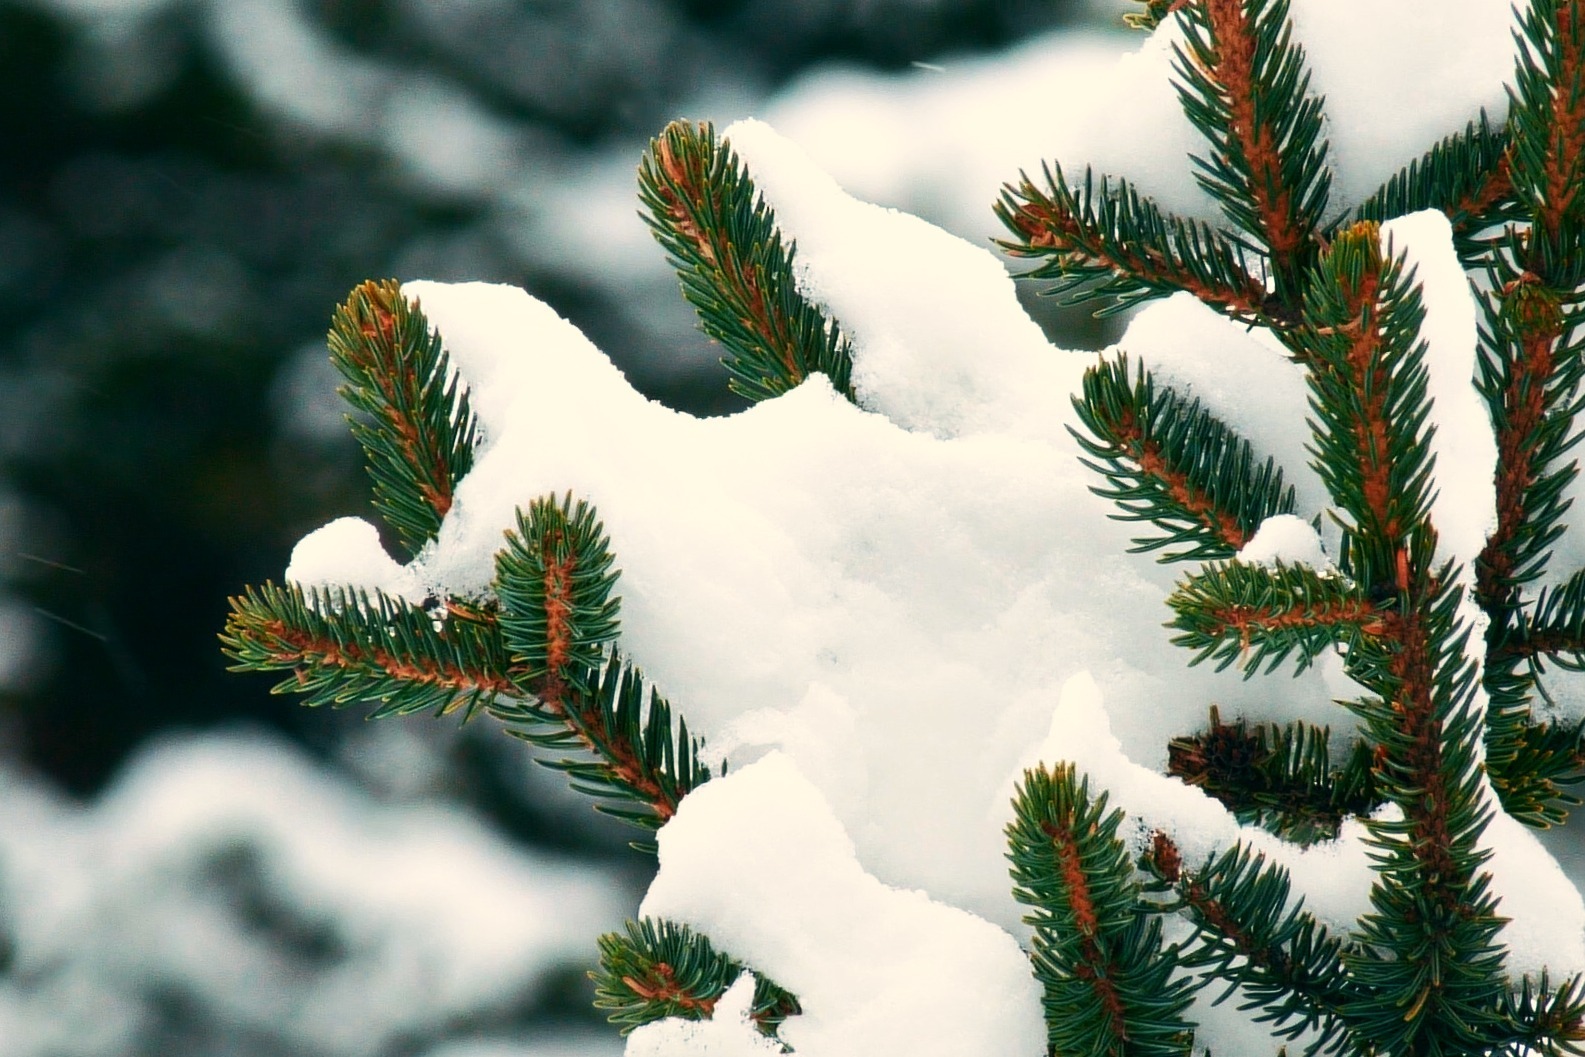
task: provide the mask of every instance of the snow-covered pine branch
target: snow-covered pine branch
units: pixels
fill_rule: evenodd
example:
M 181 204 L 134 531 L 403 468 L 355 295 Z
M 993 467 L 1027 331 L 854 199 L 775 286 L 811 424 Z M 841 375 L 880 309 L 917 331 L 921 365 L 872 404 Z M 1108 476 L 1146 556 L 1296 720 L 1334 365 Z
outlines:
M 283 605 L 256 591 L 235 601 L 227 646 L 242 667 L 287 670 L 317 702 L 475 703 L 508 720 L 526 709 L 551 760 L 599 795 L 634 798 L 656 833 L 660 868 L 633 926 L 605 942 L 600 999 L 631 1031 L 628 1054 L 991 1055 L 1274 1052 L 1279 1044 L 1339 1053 L 1574 1053 L 1585 1038 L 1585 902 L 1527 828 L 1563 818 L 1581 772 L 1583 696 L 1566 672 L 1579 658 L 1581 534 L 1569 531 L 1585 213 L 1576 193 L 1585 156 L 1585 0 L 1370 3 L 1357 0 L 1151 0 L 1141 46 L 1098 81 L 1049 84 L 1049 107 L 1009 102 L 1045 128 L 1046 185 L 1000 173 L 1007 246 L 1071 294 L 1145 302 L 1116 349 L 1095 356 L 1052 349 L 1021 308 L 1000 259 L 912 216 L 858 201 L 765 123 L 671 127 L 641 169 L 650 222 L 752 408 L 701 420 L 644 400 L 576 329 L 522 290 L 479 284 L 363 288 L 402 301 L 337 334 L 392 345 L 385 317 L 428 320 L 417 384 L 374 386 L 356 406 L 378 417 L 400 392 L 428 393 L 429 409 L 361 427 L 412 560 L 396 562 L 367 522 L 337 521 L 298 544 Z M 632 686 L 628 710 L 579 711 L 601 657 Z M 1139 520 L 1168 535 L 1162 562 L 1137 554 Z M 444 452 L 457 473 L 422 476 L 419 452 Z M 1221 665 L 1193 665 L 1173 634 Z

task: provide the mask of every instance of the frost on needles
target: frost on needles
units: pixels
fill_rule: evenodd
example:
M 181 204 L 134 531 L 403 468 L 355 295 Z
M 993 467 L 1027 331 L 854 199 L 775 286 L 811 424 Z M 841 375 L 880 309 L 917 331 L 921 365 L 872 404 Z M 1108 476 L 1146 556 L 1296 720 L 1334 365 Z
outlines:
M 765 124 L 670 126 L 638 170 L 646 217 L 750 410 L 702 421 L 645 401 L 575 328 L 521 291 L 479 284 L 365 283 L 336 314 L 330 344 L 399 562 L 364 520 L 339 520 L 301 541 L 284 578 L 235 598 L 223 643 L 239 669 L 277 671 L 309 703 L 492 716 L 607 809 L 647 829 L 660 866 L 637 919 L 600 941 L 597 1002 L 628 1035 L 627 1053 L 1003 1057 L 1010 1054 L 1553 1054 L 1585 1051 L 1585 903 L 1531 832 L 1567 818 L 1585 759 L 1585 538 L 1567 519 L 1575 495 L 1585 224 L 1585 1 L 1380 3 L 1323 0 L 1148 0 L 1131 20 L 1148 30 L 1118 94 L 1065 98 L 1117 121 L 1052 119 L 1055 160 L 1007 183 L 996 206 L 1006 251 L 1065 296 L 1109 310 L 1142 305 L 1119 345 L 1097 356 L 1053 350 L 1020 309 L 998 259 L 913 217 L 856 201 Z M 1158 130 L 1130 118 L 1154 91 L 1175 92 L 1183 126 Z M 1434 128 L 1411 102 L 1435 97 Z

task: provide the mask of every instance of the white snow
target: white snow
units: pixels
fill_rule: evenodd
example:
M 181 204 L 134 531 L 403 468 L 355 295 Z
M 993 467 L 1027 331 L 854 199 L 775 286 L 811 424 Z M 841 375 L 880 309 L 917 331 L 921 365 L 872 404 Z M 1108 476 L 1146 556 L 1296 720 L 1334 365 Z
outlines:
M 1162 599 L 1180 571 L 1125 552 L 1131 533 L 1089 489 L 1097 481 L 1078 465 L 1069 397 L 1093 356 L 1050 349 L 1022 313 L 996 258 L 913 217 L 851 199 L 798 145 L 751 120 L 725 130 L 799 250 L 799 286 L 854 339 L 858 410 L 819 378 L 729 419 L 697 420 L 644 401 L 596 348 L 546 306 L 508 287 L 410 283 L 472 391 L 486 440 L 434 544 L 404 568 L 381 552 L 372 525 L 340 522 L 303 541 L 288 575 L 308 583 L 350 582 L 406 595 L 487 593 L 502 532 L 530 499 L 569 490 L 599 507 L 622 570 L 623 646 L 732 770 L 691 795 L 660 836 L 661 868 L 643 910 L 698 925 L 724 950 L 799 994 L 806 1010 L 782 1029 L 799 1054 L 1036 1054 L 1043 1046 L 1037 999 L 1016 940 L 1025 935 L 1002 860 L 1010 791 L 1027 764 L 1072 760 L 1129 812 L 1131 840 L 1164 828 L 1193 862 L 1241 840 L 1287 866 L 1308 907 L 1341 930 L 1365 911 L 1374 876 L 1358 819 L 1336 841 L 1302 850 L 1238 825 L 1216 801 L 1162 774 L 1168 736 L 1200 729 L 1213 702 L 1226 714 L 1349 726 L 1335 699 L 1353 693 L 1335 660 L 1274 684 L 1191 669 L 1168 643 Z M 833 95 L 813 82 L 783 100 L 775 114 L 879 187 L 932 113 L 947 114 L 945 138 L 979 136 L 1127 176 L 1173 209 L 1215 218 L 1185 156 L 1195 145 L 1168 82 L 1173 31 L 1166 29 L 1108 67 L 1093 50 L 1074 50 L 1070 67 L 1032 51 L 1014 66 L 1021 108 L 1008 112 L 990 71 L 977 107 L 1029 116 L 1015 128 L 977 130 L 916 78 L 835 120 Z M 1339 211 L 1485 106 L 1499 119 L 1511 57 L 1506 4 L 1295 0 L 1295 17 L 1331 111 Z M 1330 566 L 1310 521 L 1329 505 L 1309 462 L 1304 377 L 1264 331 L 1239 329 L 1182 295 L 1141 311 L 1118 347 L 1215 413 L 1281 464 L 1299 497 L 1298 517 L 1270 519 L 1242 557 Z M 1420 214 L 1385 226 L 1424 284 L 1437 457 L 1435 514 L 1445 554 L 1469 565 L 1491 521 L 1491 439 L 1472 389 L 1474 310 L 1443 219 Z M 1535 839 L 1501 817 L 1486 837 L 1516 969 L 1562 976 L 1585 969 L 1585 905 Z M 743 991 L 734 991 L 713 1025 L 661 1024 L 634 1034 L 628 1053 L 761 1053 L 767 1047 L 742 1023 Z M 934 187 L 986 176 L 936 139 Z M 1361 41 L 1357 27 L 1383 18 L 1403 31 Z M 1043 83 L 1050 106 L 1027 106 Z
M 692 793 L 660 835 L 660 869 L 640 909 L 642 914 L 686 922 L 799 996 L 805 1012 L 782 1023 L 781 1036 L 795 1052 L 815 1057 L 884 1053 L 947 1057 L 968 1053 L 1038 1054 L 1045 1038 L 1039 987 L 1029 971 L 1026 955 L 1008 933 L 962 910 L 929 899 L 924 893 L 888 887 L 863 870 L 851 842 L 818 790 L 801 775 L 790 756 L 775 753 Z M 631 1046 L 628 1054 L 658 1052 Z
M 1333 566 L 1323 549 L 1321 539 L 1309 521 L 1295 515 L 1285 514 L 1265 518 L 1254 534 L 1236 556 L 1238 561 L 1251 564 L 1274 565 L 1306 565 L 1322 572 L 1332 571 Z

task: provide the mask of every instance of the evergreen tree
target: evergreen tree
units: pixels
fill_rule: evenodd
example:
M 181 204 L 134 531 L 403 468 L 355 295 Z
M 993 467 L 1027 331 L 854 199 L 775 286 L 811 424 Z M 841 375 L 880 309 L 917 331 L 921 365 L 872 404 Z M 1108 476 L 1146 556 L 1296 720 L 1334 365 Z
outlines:
M 995 209 L 1010 234 L 1002 246 L 1070 297 L 1110 311 L 1183 290 L 1239 323 L 1267 328 L 1308 380 L 1314 467 L 1331 498 L 1337 569 L 1238 559 L 1264 522 L 1297 509 L 1281 468 L 1229 425 L 1122 355 L 1096 364 L 1076 396 L 1081 445 L 1121 518 L 1148 524 L 1137 547 L 1188 567 L 1168 601 L 1177 642 L 1202 660 L 1250 674 L 1336 655 L 1365 695 L 1349 703 L 1360 735 L 1338 756 L 1323 727 L 1209 721 L 1171 740 L 1169 772 L 1215 796 L 1242 821 L 1303 844 L 1332 838 L 1346 819 L 1364 820 L 1376 875 L 1369 912 L 1346 931 L 1327 926 L 1295 897 L 1289 871 L 1243 843 L 1194 862 L 1162 831 L 1136 857 L 1121 835 L 1125 816 L 1072 765 L 1030 769 L 1017 791 L 1007 832 L 1015 898 L 1029 907 L 1030 965 L 1041 986 L 1052 1054 L 1188 1053 L 1195 1043 L 1192 996 L 1216 981 L 1253 1017 L 1318 1054 L 1578 1053 L 1585 1048 L 1585 985 L 1513 973 L 1481 838 L 1497 811 L 1539 828 L 1565 819 L 1585 760 L 1585 727 L 1545 715 L 1546 667 L 1585 668 L 1585 571 L 1536 591 L 1564 525 L 1581 367 L 1580 289 L 1585 267 L 1585 1 L 1534 0 L 1524 13 L 1508 118 L 1500 127 L 1484 119 L 1445 139 L 1352 210 L 1333 208 L 1323 110 L 1283 0 L 1149 0 L 1132 22 L 1179 21 L 1178 88 L 1184 111 L 1205 141 L 1196 177 L 1224 214 L 1219 225 L 1170 216 L 1121 177 L 1052 168 L 1008 185 Z M 550 496 L 523 510 L 498 557 L 490 594 L 415 605 L 376 593 L 267 585 L 238 597 L 222 640 L 238 668 L 287 672 L 281 687 L 319 705 L 376 701 L 375 715 L 485 711 L 542 751 L 607 810 L 653 829 L 711 775 L 681 716 L 621 653 L 611 545 L 590 506 Z M 639 170 L 646 216 L 744 397 L 771 400 L 818 372 L 854 402 L 852 344 L 834 319 L 799 291 L 796 252 L 738 157 L 706 126 L 676 123 L 655 139 Z M 368 283 L 338 311 L 330 339 L 373 476 L 376 505 L 409 555 L 435 539 L 478 439 L 468 395 L 455 380 L 442 338 L 394 283 Z M 1441 557 L 1422 290 L 1382 223 L 1425 208 L 1446 214 L 1482 313 L 1476 385 L 1496 439 L 1496 523 L 1479 553 Z M 645 919 L 602 939 L 598 1003 L 625 1029 L 665 1016 L 707 1017 L 744 965 L 681 923 Z M 798 996 L 762 977 L 750 1015 L 767 1035 L 800 1010 Z

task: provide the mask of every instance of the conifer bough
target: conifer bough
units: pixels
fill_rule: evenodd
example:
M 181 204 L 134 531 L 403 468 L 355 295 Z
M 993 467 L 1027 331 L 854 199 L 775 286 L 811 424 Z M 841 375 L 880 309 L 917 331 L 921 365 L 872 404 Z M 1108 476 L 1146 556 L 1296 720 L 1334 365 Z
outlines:
M 1580 285 L 1585 273 L 1585 0 L 1535 0 L 1522 8 L 1507 118 L 1482 117 L 1437 143 L 1354 207 L 1335 205 L 1325 112 L 1284 0 L 1147 0 L 1132 24 L 1179 27 L 1174 73 L 1183 112 L 1202 139 L 1195 179 L 1222 211 L 1218 222 L 1169 215 L 1123 175 L 1048 168 L 1008 184 L 994 209 L 1010 233 L 1002 246 L 1073 300 L 1111 299 L 1103 313 L 1182 291 L 1241 324 L 1265 326 L 1308 385 L 1311 466 L 1330 500 L 1326 509 L 1304 509 L 1274 457 L 1136 357 L 1102 358 L 1074 395 L 1077 440 L 1118 518 L 1149 525 L 1136 547 L 1190 566 L 1167 601 L 1177 644 L 1242 675 L 1334 663 L 1360 690 L 1338 710 L 1339 739 L 1317 724 L 1225 722 L 1214 705 L 1204 728 L 1171 732 L 1167 772 L 1213 797 L 1250 829 L 1244 842 L 1190 855 L 1168 831 L 1143 832 L 1072 762 L 1031 768 L 1017 787 L 1007 831 L 1013 897 L 1027 908 L 1029 966 L 1041 993 L 1051 1054 L 1188 1054 L 1198 1046 L 1195 1005 L 1208 987 L 1303 1053 L 1402 1055 L 1585 1052 L 1585 985 L 1513 970 L 1484 840 L 1499 812 L 1535 827 L 1563 821 L 1585 770 L 1585 725 L 1549 709 L 1548 669 L 1585 669 L 1585 569 L 1538 589 L 1565 526 L 1581 387 Z M 487 590 L 414 602 L 375 591 L 266 585 L 235 598 L 222 642 L 238 669 L 276 671 L 309 705 L 371 703 L 374 717 L 421 711 L 493 715 L 617 816 L 659 828 L 710 775 L 699 738 L 623 654 L 614 546 L 591 505 L 570 495 L 531 503 L 506 535 Z M 742 396 L 769 401 L 821 374 L 853 403 L 854 343 L 800 283 L 795 247 L 738 155 L 707 126 L 674 123 L 652 143 L 638 174 L 646 218 Z M 374 484 L 374 505 L 409 557 L 434 544 L 482 440 L 468 392 L 420 306 L 392 282 L 361 285 L 337 313 L 329 340 Z M 1474 386 L 1495 440 L 1495 521 L 1477 552 L 1450 554 L 1435 457 L 1439 425 L 1420 279 L 1382 225 L 1423 208 L 1441 211 L 1476 294 L 1480 322 Z M 596 1001 L 625 1032 L 666 1018 L 707 1019 L 742 971 L 757 973 L 749 1021 L 770 1040 L 803 1010 L 798 996 L 687 924 L 647 917 L 601 939 Z M 1321 845 L 1362 826 L 1374 870 L 1369 912 L 1342 928 L 1310 910 L 1264 840 Z M 1327 534 L 1327 562 L 1247 556 L 1267 524 L 1298 514 Z

